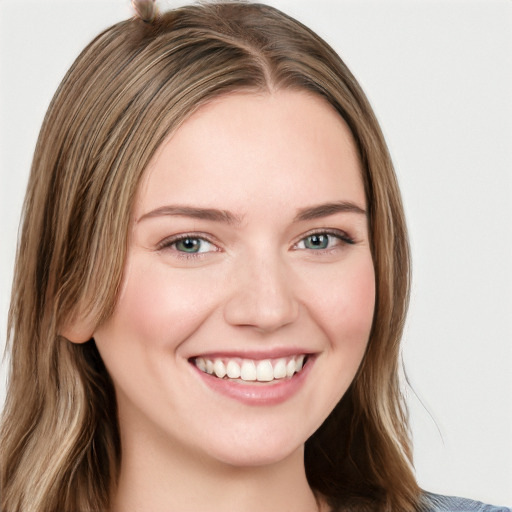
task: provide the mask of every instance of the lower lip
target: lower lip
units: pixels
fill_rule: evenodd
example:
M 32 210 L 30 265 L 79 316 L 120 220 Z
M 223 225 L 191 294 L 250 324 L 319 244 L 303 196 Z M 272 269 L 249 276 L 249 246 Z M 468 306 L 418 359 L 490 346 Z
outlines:
M 296 373 L 290 378 L 274 381 L 276 382 L 254 384 L 236 380 L 221 379 L 201 371 L 191 363 L 196 371 L 209 388 L 216 392 L 228 397 L 239 401 L 247 405 L 276 405 L 284 402 L 297 393 L 302 386 L 310 371 L 314 361 L 313 357 L 309 356 L 307 363 L 300 372 Z

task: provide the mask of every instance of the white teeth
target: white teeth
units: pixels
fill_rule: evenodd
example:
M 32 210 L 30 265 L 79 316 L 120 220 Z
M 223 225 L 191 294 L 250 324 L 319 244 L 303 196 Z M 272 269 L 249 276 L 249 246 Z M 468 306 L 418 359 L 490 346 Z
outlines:
M 266 382 L 274 380 L 274 371 L 270 360 L 263 360 L 258 363 L 256 370 L 257 370 L 256 379 L 259 381 Z
M 226 366 L 227 374 L 228 377 L 234 379 L 240 378 L 241 374 L 241 370 L 240 365 L 236 362 L 232 360 L 230 360 Z
M 215 375 L 219 378 L 223 378 L 226 374 L 226 368 L 222 360 L 218 359 L 214 361 L 214 371 Z
M 199 370 L 210 375 L 214 375 L 218 378 L 240 379 L 244 381 L 248 381 L 269 382 L 278 379 L 290 378 L 296 373 L 302 370 L 305 358 L 304 354 L 289 358 L 281 358 L 273 360 L 267 359 L 257 361 L 246 359 L 242 360 L 237 358 L 231 359 L 223 359 L 217 358 L 213 360 L 203 357 L 198 357 L 193 361 Z
M 292 377 L 296 370 L 296 364 L 294 359 L 291 359 L 287 364 L 286 369 L 286 373 L 287 377 Z
M 200 357 L 195 360 L 196 367 L 197 366 L 201 371 L 206 372 L 206 363 L 204 359 Z
M 274 367 L 274 378 L 277 379 L 282 379 L 282 378 L 286 377 L 287 372 L 286 371 L 286 360 L 284 359 L 279 359 L 276 363 Z
M 256 367 L 253 361 L 244 360 L 242 364 L 241 369 L 241 379 L 245 381 L 255 381 L 257 376 Z

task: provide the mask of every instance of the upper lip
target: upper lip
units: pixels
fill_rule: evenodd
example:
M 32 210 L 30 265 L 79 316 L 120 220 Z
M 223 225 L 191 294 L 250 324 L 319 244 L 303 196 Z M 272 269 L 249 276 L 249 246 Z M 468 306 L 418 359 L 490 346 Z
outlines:
M 257 360 L 274 359 L 295 356 L 303 354 L 306 355 L 311 355 L 316 352 L 310 349 L 277 347 L 277 348 L 262 350 L 238 350 L 214 351 L 198 353 L 188 359 L 193 359 L 200 357 L 209 359 L 222 358 L 235 358 Z

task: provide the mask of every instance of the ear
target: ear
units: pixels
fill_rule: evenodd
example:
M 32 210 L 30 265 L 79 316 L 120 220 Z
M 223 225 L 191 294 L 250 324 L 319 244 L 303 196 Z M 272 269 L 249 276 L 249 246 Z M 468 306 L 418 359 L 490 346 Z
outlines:
M 93 336 L 95 330 L 96 324 L 92 314 L 84 315 L 79 314 L 66 321 L 59 331 L 59 334 L 71 342 L 78 344 L 84 343 L 90 340 Z

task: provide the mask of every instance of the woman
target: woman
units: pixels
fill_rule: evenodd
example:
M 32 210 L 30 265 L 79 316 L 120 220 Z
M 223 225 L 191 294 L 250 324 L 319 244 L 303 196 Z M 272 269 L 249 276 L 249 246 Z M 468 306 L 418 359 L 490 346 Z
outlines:
M 446 510 L 450 501 L 423 494 L 413 478 L 406 418 L 397 379 L 399 341 L 408 297 L 408 248 L 400 198 L 386 147 L 368 102 L 347 68 L 324 42 L 300 24 L 271 8 L 236 3 L 184 8 L 157 17 L 151 2 L 136 3 L 141 19 L 119 23 L 96 38 L 73 65 L 51 104 L 37 145 L 28 193 L 12 303 L 12 373 L 2 432 L 2 508 L 6 510 L 283 510 Z

